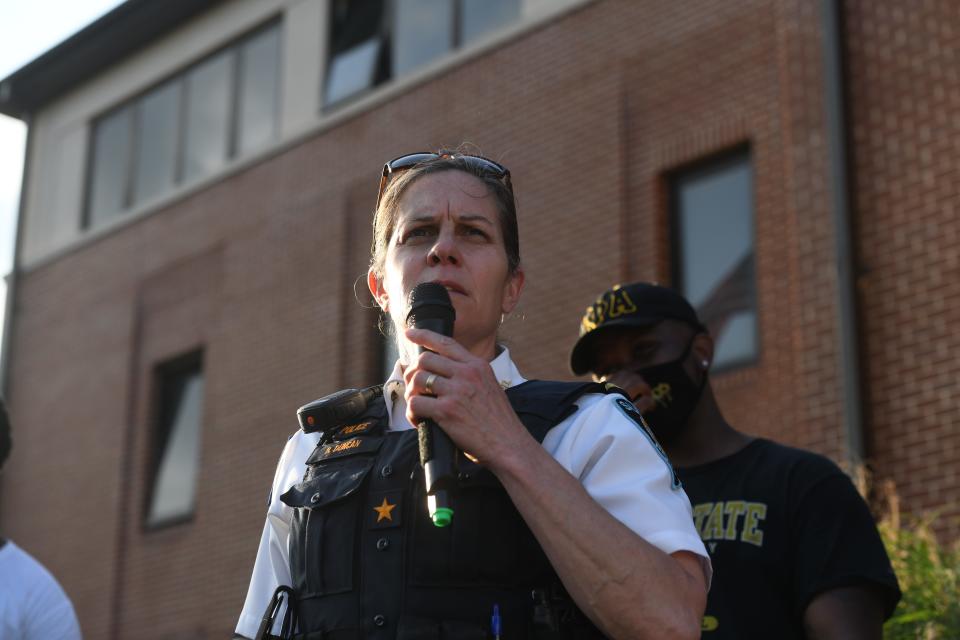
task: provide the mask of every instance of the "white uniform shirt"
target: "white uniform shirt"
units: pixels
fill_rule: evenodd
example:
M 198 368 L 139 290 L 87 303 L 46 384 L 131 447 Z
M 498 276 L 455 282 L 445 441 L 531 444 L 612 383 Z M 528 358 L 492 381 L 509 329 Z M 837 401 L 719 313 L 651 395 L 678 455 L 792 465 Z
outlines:
M 669 464 L 653 444 L 649 435 L 633 421 L 617 403 L 619 395 L 586 394 L 577 401 L 578 410 L 547 433 L 542 445 L 557 462 L 579 480 L 590 495 L 611 514 L 648 542 L 668 554 L 683 550 L 701 556 L 708 585 L 711 573 L 709 557 L 693 525 L 691 505 L 683 489 L 673 487 L 673 476 Z M 319 442 L 319 434 L 307 434 L 299 431 L 289 439 L 278 464 L 266 520 L 245 603 L 235 633 L 251 638 L 255 636 L 264 612 L 277 585 L 291 585 L 288 559 L 288 539 L 293 510 L 279 500 L 279 496 L 303 478 L 306 470 L 306 460 Z M 397 430 L 414 428 L 405 417 L 404 383 L 398 362 L 384 389 L 390 429 Z M 525 382 L 505 347 L 490 364 L 501 387 L 508 388 Z
M 0 549 L 0 638 L 23 640 L 81 640 L 81 634 L 77 618 L 70 600 L 51 573 L 35 559 L 9 540 Z

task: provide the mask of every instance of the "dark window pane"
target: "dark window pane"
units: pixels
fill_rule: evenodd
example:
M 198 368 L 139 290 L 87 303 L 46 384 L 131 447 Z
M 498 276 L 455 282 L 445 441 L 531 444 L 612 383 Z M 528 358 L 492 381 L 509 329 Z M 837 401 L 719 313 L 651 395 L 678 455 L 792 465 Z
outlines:
M 752 192 L 752 171 L 748 154 L 742 154 L 713 164 L 687 172 L 677 177 L 674 193 L 677 199 L 680 288 L 694 306 L 716 340 L 715 366 L 722 367 L 755 359 L 758 352 Z
M 253 36 L 240 46 L 240 61 L 241 67 L 237 150 L 240 155 L 264 145 L 276 136 L 279 93 L 279 78 L 280 32 L 279 27 L 273 26 Z
M 118 215 L 127 207 L 126 197 L 131 153 L 132 111 L 131 107 L 124 107 L 98 120 L 94 127 L 92 139 L 92 162 L 88 198 L 88 225 L 95 226 Z
M 339 53 L 353 48 L 381 34 L 383 30 L 384 10 L 384 0 L 330 0 L 330 26 L 329 37 L 331 57 Z
M 467 43 L 480 36 L 499 27 L 505 26 L 518 20 L 520 15 L 520 0 L 461 0 L 461 24 L 462 42 Z
M 134 203 L 138 204 L 161 194 L 174 186 L 179 127 L 180 96 L 181 84 L 176 80 L 157 87 L 141 99 L 137 107 L 137 150 L 135 164 Z
M 153 485 L 152 497 L 148 513 L 147 524 L 152 526 L 186 517 L 193 514 L 200 457 L 200 439 L 203 393 L 203 377 L 199 367 L 185 372 L 162 374 L 160 394 L 161 401 L 157 439 L 159 453 Z
M 233 50 L 217 55 L 197 66 L 186 75 L 186 91 L 184 179 L 190 181 L 211 173 L 225 163 L 228 151 L 232 69 L 234 57 Z
M 449 0 L 396 0 L 393 40 L 392 75 L 395 77 L 418 68 L 448 52 L 453 46 L 453 16 L 454 4 Z
M 383 0 L 331 0 L 328 65 L 326 72 L 323 100 L 324 105 L 330 105 L 360 93 L 386 80 L 389 74 L 387 60 L 389 53 L 383 45 L 384 28 L 383 23 L 385 13 Z
M 376 78 L 377 63 L 380 51 L 380 41 L 377 37 L 336 55 L 331 61 L 328 73 L 325 94 L 325 104 L 332 104 L 363 91 L 373 86 Z

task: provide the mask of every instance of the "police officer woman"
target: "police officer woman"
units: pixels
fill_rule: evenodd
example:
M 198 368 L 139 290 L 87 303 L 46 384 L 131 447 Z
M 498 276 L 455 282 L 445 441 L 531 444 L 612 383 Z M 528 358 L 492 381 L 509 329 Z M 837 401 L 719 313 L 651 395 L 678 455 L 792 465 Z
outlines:
M 443 152 L 405 155 L 385 165 L 374 223 L 374 240 L 367 284 L 377 303 L 391 318 L 401 356 L 389 381 L 368 391 L 369 403 L 350 417 L 322 425 L 322 432 L 299 431 L 288 441 L 277 470 L 265 527 L 237 634 L 252 638 L 260 627 L 277 634 L 282 620 L 260 622 L 277 587 L 291 587 L 297 620 L 293 637 L 334 639 L 385 638 L 697 638 L 710 576 L 709 558 L 692 524 L 689 501 L 632 404 L 597 383 L 555 383 L 524 380 L 496 335 L 502 316 L 515 308 L 523 289 L 516 214 L 509 172 L 499 164 L 478 156 Z M 431 417 L 469 457 L 462 457 L 453 525 L 438 529 L 428 519 L 413 422 Z M 457 316 L 452 339 L 427 330 L 405 328 L 410 290 L 424 282 L 437 282 L 447 289 Z

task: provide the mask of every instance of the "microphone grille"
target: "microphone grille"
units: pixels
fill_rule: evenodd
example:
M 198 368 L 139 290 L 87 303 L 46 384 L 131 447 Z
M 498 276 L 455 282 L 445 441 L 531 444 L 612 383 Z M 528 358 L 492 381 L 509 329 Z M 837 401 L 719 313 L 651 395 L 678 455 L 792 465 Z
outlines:
M 455 311 L 448 292 L 444 286 L 435 282 L 425 282 L 415 286 L 409 295 L 409 309 L 407 319 L 407 326 L 415 326 L 417 319 L 439 318 L 444 319 L 449 318 L 451 322 L 455 319 Z

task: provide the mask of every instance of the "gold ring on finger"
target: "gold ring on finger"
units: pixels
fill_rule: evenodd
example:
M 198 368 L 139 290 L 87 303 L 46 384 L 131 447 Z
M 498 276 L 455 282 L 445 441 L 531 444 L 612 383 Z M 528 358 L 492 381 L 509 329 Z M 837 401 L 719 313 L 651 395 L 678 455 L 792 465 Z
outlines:
M 424 385 L 426 393 L 430 395 L 436 395 L 434 390 L 433 385 L 437 378 L 437 374 L 431 373 L 427 378 Z

